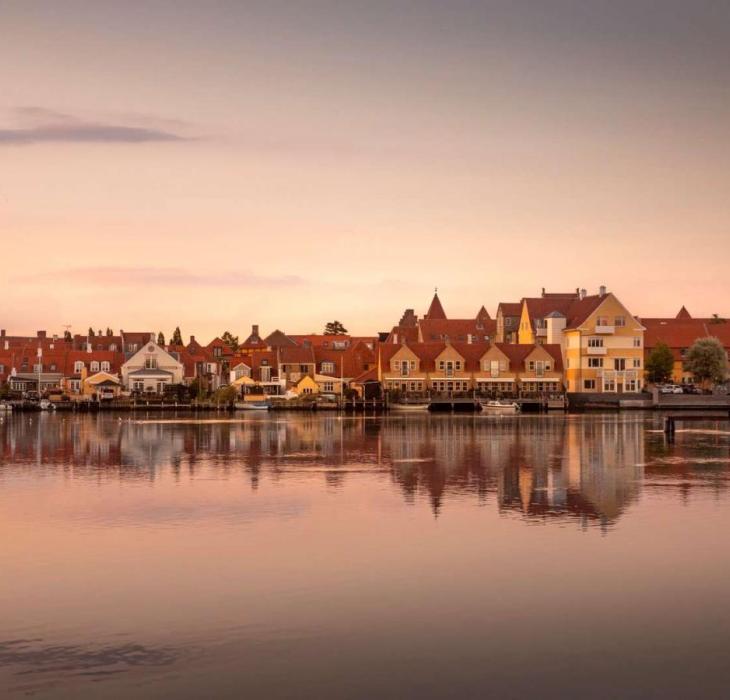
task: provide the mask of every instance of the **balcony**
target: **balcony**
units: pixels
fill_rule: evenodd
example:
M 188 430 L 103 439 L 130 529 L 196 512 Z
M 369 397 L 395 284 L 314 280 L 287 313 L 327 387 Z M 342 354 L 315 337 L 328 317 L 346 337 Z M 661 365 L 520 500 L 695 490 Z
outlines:
M 597 347 L 587 346 L 586 351 L 587 355 L 602 356 L 607 354 L 607 349 L 604 347 Z
M 595 326 L 595 333 L 600 334 L 613 334 L 615 331 L 615 325 L 600 324 Z

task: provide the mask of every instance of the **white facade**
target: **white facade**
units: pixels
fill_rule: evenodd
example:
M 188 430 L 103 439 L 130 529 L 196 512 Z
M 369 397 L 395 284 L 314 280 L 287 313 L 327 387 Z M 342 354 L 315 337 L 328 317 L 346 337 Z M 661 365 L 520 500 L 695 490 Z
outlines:
M 166 351 L 154 342 L 150 341 L 144 345 L 122 365 L 121 370 L 122 384 L 127 391 L 139 391 L 147 393 L 163 393 L 165 386 L 183 383 L 184 366 Z

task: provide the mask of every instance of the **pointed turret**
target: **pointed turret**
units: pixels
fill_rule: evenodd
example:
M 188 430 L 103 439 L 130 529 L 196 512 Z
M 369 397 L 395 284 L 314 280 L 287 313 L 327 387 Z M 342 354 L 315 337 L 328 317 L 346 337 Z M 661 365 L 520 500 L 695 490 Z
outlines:
M 691 314 L 688 311 L 684 305 L 683 305 L 678 313 L 676 317 L 676 319 L 681 320 L 688 320 L 692 318 Z
M 485 321 L 492 320 L 486 308 L 482 305 L 477 314 L 476 318 L 477 322 L 481 324 Z
M 447 318 L 444 310 L 439 299 L 437 291 L 435 292 L 432 301 L 428 310 L 423 319 L 432 320 L 438 319 L 441 320 L 445 320 Z

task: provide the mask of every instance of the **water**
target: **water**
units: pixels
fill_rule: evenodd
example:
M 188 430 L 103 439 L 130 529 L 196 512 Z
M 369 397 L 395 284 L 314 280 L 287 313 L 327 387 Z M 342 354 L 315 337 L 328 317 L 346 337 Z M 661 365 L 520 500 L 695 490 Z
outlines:
M 238 698 L 727 697 L 730 673 L 726 657 L 730 633 L 730 501 L 730 430 L 711 423 L 694 425 L 667 444 L 657 418 L 638 414 L 546 417 L 412 416 L 377 418 L 295 415 L 257 415 L 228 421 L 90 416 L 18 414 L 0 422 L 0 692 L 12 698 Z

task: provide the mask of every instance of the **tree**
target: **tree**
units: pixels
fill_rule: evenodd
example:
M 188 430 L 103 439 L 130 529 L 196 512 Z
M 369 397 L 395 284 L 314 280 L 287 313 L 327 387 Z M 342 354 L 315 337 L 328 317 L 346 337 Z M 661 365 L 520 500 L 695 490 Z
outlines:
M 179 326 L 174 330 L 171 340 L 171 345 L 183 345 L 183 342 L 181 332 Z
M 106 332 L 106 336 L 110 337 L 114 335 L 113 331 L 111 328 L 107 327 Z
M 158 333 L 157 340 L 157 345 L 162 346 L 166 345 L 165 344 L 165 339 L 164 335 L 161 331 Z
M 324 331 L 324 335 L 344 335 L 348 333 L 347 329 L 345 328 L 343 324 L 336 320 L 326 324 Z
M 88 337 L 92 338 L 95 334 L 93 328 L 90 326 L 87 333 Z
M 235 351 L 238 349 L 239 341 L 238 336 L 234 336 L 227 330 L 222 334 L 221 338 L 226 345 L 232 350 Z
M 68 329 L 64 331 L 64 340 L 69 342 L 73 340 L 71 332 Z
M 674 357 L 669 347 L 664 342 L 659 342 L 652 350 L 646 360 L 645 368 L 648 381 L 652 383 L 662 383 L 667 381 L 671 378 L 674 364 Z
M 683 364 L 684 370 L 690 372 L 696 380 L 703 384 L 721 382 L 725 381 L 728 367 L 726 351 L 721 342 L 715 337 L 706 337 L 696 340 L 686 353 Z

